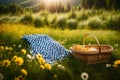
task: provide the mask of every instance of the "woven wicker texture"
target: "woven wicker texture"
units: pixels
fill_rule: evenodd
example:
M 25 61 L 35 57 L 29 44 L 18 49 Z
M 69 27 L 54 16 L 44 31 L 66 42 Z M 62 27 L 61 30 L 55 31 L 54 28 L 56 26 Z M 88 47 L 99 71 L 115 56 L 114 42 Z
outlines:
M 83 41 L 83 45 L 81 45 L 85 47 L 84 48 L 90 49 L 91 48 L 95 48 L 96 50 L 95 51 L 83 50 L 76 50 L 75 47 L 77 45 L 75 45 L 71 47 L 70 48 L 71 51 L 73 56 L 76 58 L 81 60 L 87 64 L 92 64 L 104 62 L 108 62 L 110 58 L 113 51 L 113 47 L 109 45 L 104 45 L 102 44 L 101 46 L 96 36 L 90 33 L 89 33 L 85 35 L 84 36 Z M 88 35 L 92 36 L 92 38 L 94 38 L 97 43 L 98 44 L 89 45 L 85 45 L 85 42 Z

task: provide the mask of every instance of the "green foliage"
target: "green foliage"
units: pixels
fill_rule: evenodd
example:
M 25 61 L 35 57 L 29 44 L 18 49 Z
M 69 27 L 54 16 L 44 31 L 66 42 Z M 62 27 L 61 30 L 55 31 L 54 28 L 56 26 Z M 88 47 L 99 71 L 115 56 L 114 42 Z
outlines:
M 53 18 L 50 23 L 53 25 L 55 24 L 57 17 L 56 16 L 54 17 Z
M 26 24 L 32 24 L 33 22 L 33 17 L 30 15 L 25 15 L 20 21 L 21 23 Z
M 78 29 L 88 29 L 89 27 L 88 28 L 88 23 L 83 21 L 84 22 L 79 22 L 78 25 Z
M 49 25 L 48 18 L 46 15 L 43 22 L 44 22 L 44 25 Z
M 24 8 L 16 4 L 11 4 L 7 6 L 3 5 L 0 5 L 0 14 L 9 14 L 14 15 L 23 13 L 25 9 L 22 9 Z
M 90 9 L 94 7 L 94 8 L 99 9 L 103 8 L 106 9 L 112 9 L 112 8 L 116 9 L 120 9 L 119 2 L 118 0 L 113 0 L 115 1 L 111 0 L 101 0 L 103 1 L 99 0 L 81 0 L 81 3 L 80 3 L 83 8 L 90 8 Z
M 7 7 L 3 5 L 0 5 L 0 14 L 3 14 L 7 13 Z
M 99 29 L 103 27 L 102 21 L 97 17 L 93 17 L 95 18 L 90 19 L 88 23 L 88 27 L 89 25 L 91 29 Z
M 37 18 L 34 20 L 34 23 L 35 27 L 39 27 L 42 26 L 43 23 L 41 19 Z
M 85 11 L 82 11 L 80 15 L 80 12 L 77 17 L 77 19 L 81 21 L 86 20 L 87 20 L 89 16 L 86 12 L 85 14 Z
M 58 18 L 57 17 L 56 23 L 57 27 L 58 25 L 60 29 L 65 29 L 66 23 L 66 19 L 67 21 L 66 17 L 62 16 Z
M 118 10 L 114 10 L 114 9 L 110 11 L 106 11 L 105 9 L 98 9 L 100 10 L 92 9 L 82 9 L 78 11 L 78 10 L 73 9 L 72 11 L 63 13 L 51 13 L 47 10 L 44 10 L 38 13 L 31 13 L 29 12 L 24 14 L 32 14 L 30 15 L 23 15 L 25 16 L 15 15 L 16 16 L 12 15 L 3 15 L 0 17 L 0 21 L 1 25 L 3 23 L 16 23 L 20 22 L 24 24 L 32 24 L 36 26 L 34 27 L 39 27 L 43 25 L 49 26 L 54 28 L 58 28 L 65 29 L 67 26 L 69 29 L 67 22 L 65 21 L 68 21 L 68 23 L 70 19 L 74 19 L 75 20 L 79 23 L 77 28 L 81 29 L 85 28 L 98 29 L 111 29 L 120 30 L 120 14 L 119 16 L 120 11 Z M 73 22 L 71 21 L 70 21 L 71 24 Z M 39 19 L 41 20 L 38 20 Z
M 9 18 L 7 17 L 3 17 L 5 18 L 0 19 L 0 24 L 5 23 L 9 21 Z
M 68 18 L 76 18 L 76 14 L 74 10 L 73 9 L 70 13 Z
M 68 21 L 67 19 L 67 24 L 69 29 L 77 29 L 77 27 L 78 21 L 75 19 L 69 19 Z
M 105 23 L 107 25 L 105 26 L 111 29 L 120 30 L 120 15 L 115 15 L 117 16 L 114 15 L 112 16 L 111 16 L 107 19 Z

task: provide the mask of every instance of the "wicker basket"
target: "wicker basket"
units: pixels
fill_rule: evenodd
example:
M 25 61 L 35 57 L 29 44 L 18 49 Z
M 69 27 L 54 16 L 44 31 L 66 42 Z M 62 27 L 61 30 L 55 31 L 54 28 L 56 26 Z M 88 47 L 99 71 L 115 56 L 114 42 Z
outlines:
M 71 52 L 72 50 L 72 55 L 76 58 L 81 60 L 87 64 L 92 64 L 104 62 L 108 62 L 111 56 L 112 50 L 113 52 L 113 47 L 109 45 L 100 45 L 99 41 L 98 40 L 95 35 L 89 33 L 85 35 L 83 39 L 83 45 L 82 46 L 89 48 L 94 48 L 97 50 L 95 51 L 87 51 L 75 50 L 74 47 L 75 45 L 71 47 L 70 48 Z M 97 44 L 91 45 L 85 45 L 85 42 L 86 38 L 89 34 L 90 35 L 96 40 Z

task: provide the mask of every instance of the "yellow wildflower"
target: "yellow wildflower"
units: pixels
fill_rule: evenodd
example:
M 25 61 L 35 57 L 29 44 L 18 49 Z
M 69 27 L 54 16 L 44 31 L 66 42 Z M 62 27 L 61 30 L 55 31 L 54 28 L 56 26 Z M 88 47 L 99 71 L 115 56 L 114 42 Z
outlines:
M 27 75 L 27 71 L 25 69 L 21 69 L 21 73 L 25 75 L 26 77 Z
M 44 64 L 45 62 L 44 58 L 39 58 L 38 60 L 40 64 Z
M 26 54 L 26 50 L 24 49 L 23 49 L 20 51 L 24 54 Z
M 120 64 L 120 60 L 116 60 L 114 63 L 115 65 L 119 65 Z
M 12 60 L 16 61 L 17 57 L 18 56 L 13 56 L 13 59 Z
M 49 70 L 51 70 L 51 65 L 47 63 L 45 63 L 45 68 Z
M 114 61 L 113 67 L 118 67 L 119 64 L 120 66 L 120 60 L 115 60 L 117 61 Z
M 117 67 L 119 66 L 114 64 L 113 67 Z
M 22 57 L 16 57 L 18 58 L 14 61 L 20 66 L 22 65 L 24 61 Z
M 44 69 L 46 68 L 42 65 L 40 65 L 41 70 L 42 69 Z
M 3 66 L 8 67 L 10 64 L 10 60 L 6 59 L 7 60 L 3 60 L 2 65 Z
M 25 80 L 25 78 L 21 75 L 20 74 L 17 78 L 16 76 L 14 80 Z
M 37 59 L 42 58 L 42 55 L 41 54 L 37 54 L 36 57 Z
M 4 47 L 2 46 L 0 46 L 0 51 L 4 50 Z

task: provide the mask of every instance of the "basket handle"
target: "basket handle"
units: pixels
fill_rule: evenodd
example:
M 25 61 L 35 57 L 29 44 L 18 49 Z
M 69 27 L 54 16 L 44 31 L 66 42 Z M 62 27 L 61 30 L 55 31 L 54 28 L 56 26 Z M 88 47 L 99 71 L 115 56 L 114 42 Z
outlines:
M 101 49 L 100 44 L 96 36 L 90 33 L 86 33 L 88 34 L 84 35 L 83 40 L 83 45 L 85 45 L 85 41 L 87 36 L 90 35 L 94 38 L 97 43 L 97 44 L 99 48 L 99 53 L 101 53 Z

